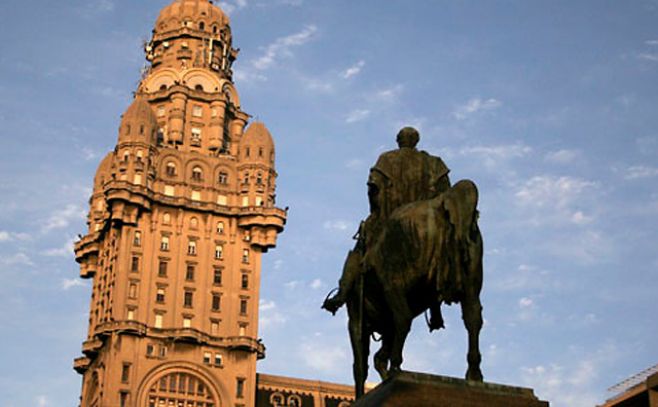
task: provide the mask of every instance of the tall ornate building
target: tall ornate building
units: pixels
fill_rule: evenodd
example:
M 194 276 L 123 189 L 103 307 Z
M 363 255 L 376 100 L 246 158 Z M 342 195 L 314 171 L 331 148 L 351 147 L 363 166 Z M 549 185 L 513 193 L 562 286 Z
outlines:
M 88 218 L 89 231 L 74 247 L 82 278 L 93 279 L 88 336 L 82 347 L 83 356 L 74 361 L 74 368 L 83 375 L 81 405 L 99 407 L 118 406 L 183 407 L 253 406 L 256 398 L 256 359 L 264 357 L 264 346 L 258 339 L 258 308 L 261 255 L 275 246 L 277 236 L 283 229 L 287 213 L 275 206 L 275 150 L 271 135 L 263 123 L 255 122 L 245 128 L 250 116 L 243 111 L 232 78 L 232 65 L 238 53 L 233 47 L 228 17 L 208 0 L 178 0 L 161 11 L 145 52 L 150 65 L 120 123 L 116 148 L 103 159 L 96 173 Z

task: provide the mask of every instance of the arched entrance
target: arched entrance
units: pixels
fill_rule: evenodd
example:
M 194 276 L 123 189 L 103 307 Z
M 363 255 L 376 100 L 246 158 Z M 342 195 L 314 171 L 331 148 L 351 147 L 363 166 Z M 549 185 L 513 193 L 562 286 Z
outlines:
M 146 394 L 141 398 L 145 403 L 142 407 L 221 407 L 219 401 L 218 397 L 210 385 L 205 379 L 191 371 L 181 370 L 169 370 L 169 371 L 152 381 L 146 390 Z

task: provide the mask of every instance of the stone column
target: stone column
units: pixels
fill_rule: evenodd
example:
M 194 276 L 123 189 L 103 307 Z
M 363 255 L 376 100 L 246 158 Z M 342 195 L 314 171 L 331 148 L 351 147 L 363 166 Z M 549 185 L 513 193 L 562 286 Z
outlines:
M 169 118 L 168 136 L 170 141 L 176 144 L 181 144 L 183 141 L 186 106 L 187 96 L 182 93 L 176 93 L 171 96 L 172 103 L 172 107 Z
M 230 152 L 232 156 L 237 156 L 239 152 L 239 146 L 241 138 L 249 116 L 245 113 L 241 111 L 236 111 L 235 119 L 231 121 L 230 126 L 230 131 L 231 143 Z
M 211 117 L 209 129 L 210 138 L 209 139 L 209 146 L 210 150 L 214 151 L 219 150 L 222 146 L 223 130 L 226 106 L 226 101 L 221 100 L 219 101 L 213 101 L 211 104 L 211 111 L 217 112 L 215 116 Z

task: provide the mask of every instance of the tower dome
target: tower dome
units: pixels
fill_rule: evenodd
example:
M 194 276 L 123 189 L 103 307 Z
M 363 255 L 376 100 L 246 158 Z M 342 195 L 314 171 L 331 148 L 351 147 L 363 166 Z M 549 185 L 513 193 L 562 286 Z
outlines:
M 176 30 L 183 27 L 216 33 L 223 27 L 229 25 L 229 18 L 221 9 L 208 0 L 175 0 L 174 2 L 162 9 L 156 22 L 154 31 L 160 33 L 171 30 Z
M 258 162 L 273 163 L 274 159 L 274 143 L 270 132 L 262 122 L 253 122 L 246 130 L 242 139 L 242 149 L 245 160 Z
M 94 190 L 101 190 L 104 183 L 110 179 L 112 170 L 112 165 L 114 158 L 114 152 L 109 152 L 101 162 L 98 167 L 94 179 Z
M 123 114 L 120 127 L 118 144 L 129 142 L 140 142 L 151 143 L 155 142 L 156 133 L 158 126 L 156 117 L 150 105 L 143 95 L 138 94 L 133 102 Z

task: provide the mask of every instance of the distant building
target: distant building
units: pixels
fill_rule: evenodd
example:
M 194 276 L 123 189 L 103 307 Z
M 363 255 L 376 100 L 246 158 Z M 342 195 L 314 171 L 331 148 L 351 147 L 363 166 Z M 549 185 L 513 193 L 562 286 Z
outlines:
M 600 407 L 658 407 L 658 364 L 633 376 L 610 388 L 609 390 L 618 393 L 607 401 Z
M 264 123 L 247 124 L 250 116 L 241 109 L 240 100 L 232 80 L 232 65 L 239 52 L 233 48 L 228 17 L 208 0 L 177 0 L 162 10 L 145 51 L 150 64 L 137 88 L 134 101 L 122 116 L 116 148 L 103 159 L 95 176 L 88 220 L 89 231 L 74 246 L 81 277 L 93 280 L 88 335 L 82 346 L 83 356 L 74 360 L 74 369 L 82 375 L 81 407 L 127 407 L 313 406 L 344 407 L 352 397 L 352 387 L 328 383 L 257 374 L 255 362 L 265 356 L 265 347 L 258 338 L 258 311 L 262 253 L 275 246 L 278 233 L 284 229 L 287 212 L 275 206 L 276 173 L 274 141 Z

